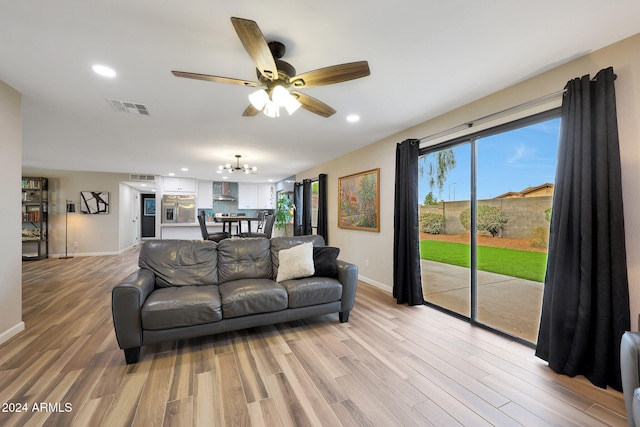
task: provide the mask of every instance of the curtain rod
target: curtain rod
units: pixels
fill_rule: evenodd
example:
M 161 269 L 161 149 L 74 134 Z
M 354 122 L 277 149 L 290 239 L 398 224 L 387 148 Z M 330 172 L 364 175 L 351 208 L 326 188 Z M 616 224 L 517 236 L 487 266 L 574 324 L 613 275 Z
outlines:
M 476 119 L 436 133 L 429 135 L 419 139 L 420 142 L 432 140 L 442 136 L 445 136 L 461 130 L 470 128 L 487 120 L 495 118 L 502 115 L 518 111 L 531 106 L 537 105 L 555 98 L 566 93 L 566 88 L 543 96 L 494 113 Z

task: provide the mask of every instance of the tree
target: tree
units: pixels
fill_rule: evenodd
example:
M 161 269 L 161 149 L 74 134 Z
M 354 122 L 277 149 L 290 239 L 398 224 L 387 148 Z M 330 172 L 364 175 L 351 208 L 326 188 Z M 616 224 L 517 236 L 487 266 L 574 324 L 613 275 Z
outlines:
M 436 184 L 440 195 L 442 193 L 446 179 L 446 174 L 456 166 L 455 154 L 452 148 L 440 150 L 438 152 L 427 155 L 423 160 L 428 163 L 425 171 L 424 165 L 419 166 L 420 176 L 424 176 L 425 172 L 426 172 L 429 179 L 429 185 L 432 190 L 436 186 Z
M 491 235 L 493 237 L 497 236 L 502 228 L 508 221 L 508 216 L 500 208 L 496 207 L 482 205 L 477 207 L 477 222 L 476 227 L 478 231 L 488 231 Z M 470 207 L 460 213 L 459 220 L 466 230 L 470 230 Z
M 433 206 L 438 204 L 438 202 L 437 198 L 434 197 L 432 191 L 430 191 L 425 197 L 423 204 L 425 206 Z

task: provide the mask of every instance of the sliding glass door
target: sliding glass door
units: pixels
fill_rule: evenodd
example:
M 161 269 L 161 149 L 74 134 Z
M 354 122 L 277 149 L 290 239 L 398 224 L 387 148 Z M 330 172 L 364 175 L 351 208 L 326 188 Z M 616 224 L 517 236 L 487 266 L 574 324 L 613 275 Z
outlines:
M 540 315 L 553 190 L 560 119 L 551 113 L 473 135 L 422 153 L 420 160 L 420 229 L 423 287 L 426 301 L 478 323 L 535 344 Z
M 421 204 L 419 208 L 420 247 L 424 297 L 427 301 L 467 317 L 471 315 L 470 287 L 471 283 L 470 257 L 471 253 L 470 236 L 459 221 L 460 213 L 470 210 L 471 168 L 471 143 L 466 143 L 431 152 L 420 157 L 419 162 L 420 189 L 419 200 Z

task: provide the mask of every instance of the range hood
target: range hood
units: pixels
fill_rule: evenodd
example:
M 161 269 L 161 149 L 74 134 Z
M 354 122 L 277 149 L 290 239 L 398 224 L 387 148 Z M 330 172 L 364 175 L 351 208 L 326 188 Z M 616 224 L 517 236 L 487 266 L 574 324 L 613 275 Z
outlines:
M 221 182 L 216 184 L 216 190 L 221 189 L 219 193 L 216 191 L 213 199 L 219 201 L 234 201 L 237 199 L 231 195 L 230 186 L 230 182 Z

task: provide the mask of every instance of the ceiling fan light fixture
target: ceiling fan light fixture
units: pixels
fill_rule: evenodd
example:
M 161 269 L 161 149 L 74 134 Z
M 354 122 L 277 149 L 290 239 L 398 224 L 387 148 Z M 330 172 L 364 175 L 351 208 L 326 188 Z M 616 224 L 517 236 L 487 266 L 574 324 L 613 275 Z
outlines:
M 285 107 L 285 108 L 290 116 L 291 115 L 300 108 L 302 104 L 294 97 L 293 96 L 289 94 L 289 98 Z
M 284 107 L 287 111 L 290 116 L 302 105 L 285 87 L 278 85 L 273 88 L 271 99 L 279 107 Z
M 265 105 L 269 100 L 269 94 L 263 89 L 254 92 L 249 95 L 249 99 L 252 106 L 258 110 L 262 110 L 265 106 Z
M 290 93 L 282 86 L 278 85 L 273 88 L 271 97 L 273 102 L 274 102 L 280 107 L 286 106 L 289 97 L 291 97 Z
M 264 107 L 263 112 L 266 116 L 273 118 L 279 117 L 279 107 L 276 103 L 272 101 L 268 101 Z

